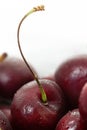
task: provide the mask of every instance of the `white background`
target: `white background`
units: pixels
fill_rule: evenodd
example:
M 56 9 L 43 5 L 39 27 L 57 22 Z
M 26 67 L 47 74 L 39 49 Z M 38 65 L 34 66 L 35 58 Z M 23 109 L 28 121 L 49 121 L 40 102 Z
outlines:
M 17 28 L 20 21 L 23 16 L 30 10 L 35 6 L 44 4 L 43 5 L 45 6 L 45 11 L 35 13 L 31 15 L 26 19 L 22 25 L 21 30 L 21 35 L 20 39 L 22 48 L 25 56 L 28 61 L 33 65 L 41 76 L 45 76 L 55 72 L 55 70 L 59 64 L 66 59 L 72 56 L 80 54 L 87 54 L 87 0 L 13 0 L 0 0 L 0 53 L 4 52 L 8 52 L 9 55 L 21 57 L 19 51 L 17 43 Z

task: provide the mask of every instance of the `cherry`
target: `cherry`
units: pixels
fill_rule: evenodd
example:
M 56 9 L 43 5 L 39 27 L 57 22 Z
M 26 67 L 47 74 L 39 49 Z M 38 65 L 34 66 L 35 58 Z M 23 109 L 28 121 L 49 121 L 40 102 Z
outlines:
M 79 109 L 75 109 L 71 111 L 70 111 L 65 115 L 61 118 L 56 127 L 56 130 L 84 130 L 83 125 L 80 121 L 80 116 Z
M 18 89 L 24 84 L 34 79 L 32 74 L 30 72 L 26 66 L 24 62 L 21 58 L 8 56 L 6 53 L 3 53 L 0 57 L 0 96 L 6 98 L 4 99 L 8 99 L 12 98 L 17 89 Z
M 79 110 L 81 115 L 81 119 L 83 123 L 85 128 L 87 129 L 87 82 L 83 87 L 80 94 L 79 101 Z
M 47 97 L 47 101 L 43 102 L 45 101 L 42 100 L 41 93 L 36 82 L 34 81 L 31 82 L 26 84 L 18 90 L 14 96 L 11 106 L 11 110 L 13 121 L 16 127 L 22 130 L 22 129 L 27 130 L 46 130 L 54 130 L 56 124 L 60 118 L 64 115 L 65 109 L 65 104 L 63 95 L 61 90 L 59 86 L 54 82 L 50 80 L 47 80 L 43 79 L 38 81 L 40 82 L 40 83 L 43 87 Z
M 2 104 L 4 105 L 0 105 L 0 109 L 6 116 L 10 122 L 11 124 L 11 112 L 10 105 L 8 105 Z
M 57 69 L 55 73 L 55 79 L 58 84 L 59 84 L 68 100 L 70 105 L 71 105 L 73 109 L 74 108 L 78 107 L 78 100 L 81 90 L 83 86 L 87 81 L 87 57 L 86 55 L 82 55 L 80 56 L 74 57 L 61 64 Z
M 43 79 L 39 80 L 38 75 L 33 71 L 28 63 L 25 58 L 22 52 L 20 44 L 19 35 L 20 27 L 23 21 L 28 15 L 32 13 L 40 10 L 44 10 L 44 6 L 39 6 L 34 8 L 30 11 L 24 16 L 19 24 L 18 28 L 18 32 L 17 34 L 19 50 L 20 50 L 22 57 L 24 60 L 27 66 L 33 75 L 35 79 L 35 80 L 28 83 L 24 85 L 18 90 L 17 91 L 14 96 L 11 106 L 11 110 L 12 118 L 14 125 L 16 128 L 16 130 L 18 129 L 25 130 L 54 130 L 58 121 L 63 115 L 65 113 L 66 107 L 65 103 L 64 96 L 61 89 L 54 81 Z
M 12 128 L 8 119 L 4 113 L 0 110 L 0 130 L 12 130 Z

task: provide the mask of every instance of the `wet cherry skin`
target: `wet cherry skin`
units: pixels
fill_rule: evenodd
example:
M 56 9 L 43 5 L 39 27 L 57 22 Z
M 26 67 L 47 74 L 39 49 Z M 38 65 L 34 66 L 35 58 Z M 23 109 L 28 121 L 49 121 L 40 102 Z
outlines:
M 75 109 L 71 111 L 70 111 L 65 115 L 61 118 L 56 127 L 56 130 L 84 130 L 83 125 L 80 121 L 80 116 L 79 109 Z
M 81 120 L 83 123 L 86 130 L 87 128 L 87 82 L 83 87 L 80 94 L 79 101 L 79 109 L 81 116 Z
M 17 130 L 19 129 L 24 130 L 54 130 L 56 126 L 56 124 L 60 118 L 64 115 L 66 108 L 64 97 L 64 96 L 59 86 L 53 81 L 49 80 L 48 80 L 43 79 L 39 80 L 45 91 L 47 96 L 47 102 L 45 103 L 44 104 L 41 98 L 41 94 L 38 86 L 35 80 L 31 82 L 26 84 L 18 90 L 14 96 L 11 106 L 11 111 L 14 125 L 15 125 Z
M 60 65 L 57 69 L 55 73 L 55 79 L 58 84 L 59 84 L 68 100 L 70 105 L 71 105 L 71 108 L 75 108 L 78 107 L 78 100 L 81 90 L 83 86 L 87 81 L 87 55 L 82 55 L 80 56 L 74 57 L 70 59 L 69 59 Z
M 0 61 L 0 96 L 5 98 L 8 99 L 12 98 L 14 94 L 17 90 L 18 89 L 24 84 L 28 82 L 33 80 L 34 79 L 33 76 L 29 70 L 24 62 L 21 58 L 8 56 L 2 61 Z
M 11 124 L 10 123 L 8 119 L 4 113 L 0 110 L 0 130 L 12 130 Z

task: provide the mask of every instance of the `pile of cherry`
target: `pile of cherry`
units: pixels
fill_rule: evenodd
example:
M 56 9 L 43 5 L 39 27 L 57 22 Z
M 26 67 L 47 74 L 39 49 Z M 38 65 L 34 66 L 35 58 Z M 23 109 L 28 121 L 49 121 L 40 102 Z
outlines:
M 36 81 L 31 73 L 22 59 L 15 57 L 11 57 L 4 53 L 0 58 L 0 130 L 86 130 L 87 128 L 87 82 L 87 55 L 80 56 L 69 59 L 60 65 L 55 71 L 53 75 L 54 76 L 43 77 L 38 79 L 43 89 L 41 91 L 40 89 Z M 41 92 L 42 91 L 44 90 L 46 97 L 45 102 L 42 98 L 42 96 Z M 35 69 L 34 69 L 31 64 L 32 70 L 36 73 L 37 73 Z

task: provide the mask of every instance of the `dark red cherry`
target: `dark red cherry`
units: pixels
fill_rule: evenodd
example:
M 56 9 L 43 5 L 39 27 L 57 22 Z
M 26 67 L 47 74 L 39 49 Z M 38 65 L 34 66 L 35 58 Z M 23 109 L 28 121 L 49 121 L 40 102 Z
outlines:
M 80 114 L 78 109 L 73 109 L 75 110 L 70 111 L 65 115 L 61 118 L 56 127 L 56 130 L 84 130 L 83 127 L 83 126 L 80 121 Z
M 81 119 L 86 129 L 87 129 L 87 82 L 83 87 L 81 93 L 80 92 L 79 103 L 79 110 L 81 115 Z
M 12 130 L 12 128 L 8 119 L 4 113 L 0 110 L 0 130 Z
M 0 109 L 6 116 L 11 123 L 11 112 L 10 105 L 8 105 L 2 104 L 1 106 L 0 104 Z
M 4 98 L 8 99 L 12 98 L 14 94 L 17 90 L 18 89 L 24 84 L 34 79 L 33 76 L 27 67 L 23 60 L 17 57 L 14 57 L 8 56 L 3 59 L 3 54 L 0 62 L 0 96 L 4 97 Z
M 19 129 L 24 130 L 54 130 L 56 125 L 56 124 L 60 118 L 64 115 L 66 108 L 66 107 L 63 94 L 60 88 L 54 81 L 42 79 L 43 80 L 39 80 L 45 92 L 47 97 L 47 101 L 45 102 L 43 102 L 41 95 L 41 93 L 39 89 L 38 85 L 35 80 L 31 82 L 26 84 L 18 90 L 14 96 L 11 107 L 11 111 L 14 124 L 15 125 L 17 130 Z
M 59 84 L 67 98 L 67 101 L 69 101 L 69 104 L 74 108 L 78 106 L 78 100 L 81 90 L 83 86 L 87 81 L 87 55 L 83 56 L 85 55 L 74 57 L 66 61 L 58 67 L 55 73 L 55 79 L 58 84 Z

